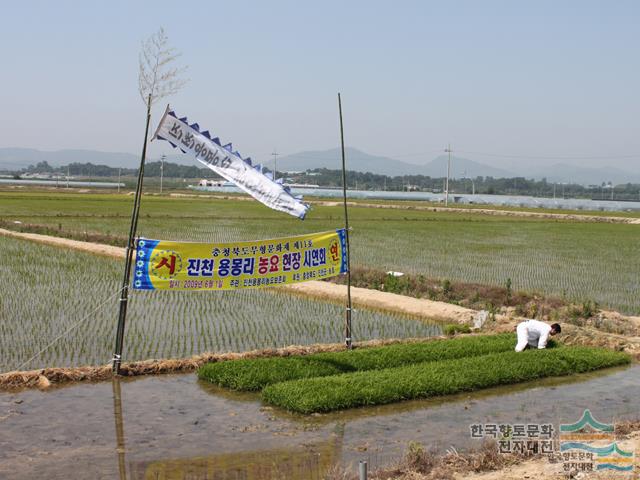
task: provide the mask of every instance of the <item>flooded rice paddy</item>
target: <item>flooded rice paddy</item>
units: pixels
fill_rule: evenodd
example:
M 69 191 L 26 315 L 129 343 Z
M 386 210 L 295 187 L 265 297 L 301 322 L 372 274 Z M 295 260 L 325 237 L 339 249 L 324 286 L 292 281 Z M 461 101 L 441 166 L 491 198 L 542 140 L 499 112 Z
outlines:
M 261 479 L 278 478 L 319 479 L 336 463 L 352 467 L 360 460 L 367 460 L 373 466 L 389 463 L 400 456 L 411 440 L 441 451 L 453 446 L 460 449 L 478 446 L 478 440 L 470 438 L 469 425 L 477 423 L 553 423 L 571 423 L 580 418 L 584 409 L 589 408 L 597 419 L 605 422 L 638 418 L 640 365 L 634 365 L 568 378 L 554 378 L 512 386 L 495 388 L 475 393 L 352 410 L 320 416 L 298 416 L 263 406 L 257 395 L 232 393 L 197 380 L 194 374 L 160 376 L 91 384 L 79 384 L 43 392 L 33 390 L 14 393 L 0 393 L 0 478 L 17 479 L 43 478 L 54 479 L 79 478 L 112 479 Z
M 117 318 L 122 261 L 0 236 L 0 248 L 5 255 L 0 267 L 0 373 L 16 369 L 24 370 L 48 367 L 67 367 L 108 364 L 112 358 Z M 320 343 L 341 343 L 344 337 L 344 305 L 295 296 L 274 290 L 252 290 L 237 292 L 133 292 L 129 302 L 123 360 L 130 361 L 157 358 L 183 358 L 206 352 L 240 352 L 248 350 Z M 353 334 L 357 341 L 381 338 L 426 337 L 441 334 L 440 326 L 397 314 L 358 309 L 353 313 Z M 48 344 L 63 333 L 54 344 Z

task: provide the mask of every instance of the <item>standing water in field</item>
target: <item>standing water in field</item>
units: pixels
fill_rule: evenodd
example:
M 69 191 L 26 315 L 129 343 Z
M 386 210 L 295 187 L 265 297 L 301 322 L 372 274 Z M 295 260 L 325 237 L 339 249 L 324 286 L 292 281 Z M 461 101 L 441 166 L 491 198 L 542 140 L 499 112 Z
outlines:
M 357 409 L 317 416 L 294 415 L 262 406 L 258 395 L 226 392 L 206 382 L 198 382 L 194 374 L 158 376 L 94 384 L 78 384 L 43 392 L 32 390 L 12 394 L 0 392 L 0 417 L 2 421 L 0 444 L 0 477 L 18 480 L 35 478 L 66 479 L 82 471 L 82 478 L 114 478 L 133 480 L 164 478 L 258 478 L 262 480 L 299 479 L 322 479 L 333 463 L 354 467 L 359 460 L 367 460 L 371 467 L 387 465 L 401 456 L 412 440 L 440 452 L 453 447 L 460 450 L 479 446 L 482 441 L 471 436 L 470 427 L 475 424 L 547 424 L 574 423 L 587 408 L 602 422 L 638 419 L 637 399 L 640 395 L 639 365 L 566 378 L 555 378 L 458 395 Z

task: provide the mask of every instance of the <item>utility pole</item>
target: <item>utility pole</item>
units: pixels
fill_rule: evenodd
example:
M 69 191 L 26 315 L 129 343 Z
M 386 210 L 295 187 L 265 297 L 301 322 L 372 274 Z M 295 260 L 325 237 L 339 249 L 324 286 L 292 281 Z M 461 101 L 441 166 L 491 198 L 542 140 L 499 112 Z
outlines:
M 69 187 L 69 164 L 67 167 L 66 187 L 68 189 Z
M 273 180 L 276 181 L 277 179 L 277 156 L 280 154 L 278 154 L 276 149 L 274 147 L 274 152 L 271 154 L 274 158 L 274 163 Z
M 117 192 L 120 193 L 120 189 L 121 173 L 121 168 L 118 168 L 118 179 Z
M 472 195 L 475 195 L 475 183 L 473 178 L 469 177 L 470 182 L 471 180 L 472 190 Z M 465 170 L 463 174 L 463 179 L 466 179 L 467 177 L 467 171 Z
M 160 194 L 162 194 L 163 190 L 163 167 L 166 156 L 164 153 L 161 157 L 160 176 Z
M 451 149 L 451 145 L 449 144 L 445 151 L 448 155 L 447 172 L 445 191 L 445 206 L 448 206 L 449 186 L 450 171 L 451 161 L 451 155 L 452 151 Z

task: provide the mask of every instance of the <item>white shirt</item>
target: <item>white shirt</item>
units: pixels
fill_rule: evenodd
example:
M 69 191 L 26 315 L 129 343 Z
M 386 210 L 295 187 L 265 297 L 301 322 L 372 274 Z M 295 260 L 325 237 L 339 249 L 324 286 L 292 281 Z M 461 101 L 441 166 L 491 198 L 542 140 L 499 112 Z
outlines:
M 546 347 L 551 328 L 547 323 L 532 319 L 521 323 L 525 325 L 528 333 L 528 345 L 533 348 L 542 349 Z

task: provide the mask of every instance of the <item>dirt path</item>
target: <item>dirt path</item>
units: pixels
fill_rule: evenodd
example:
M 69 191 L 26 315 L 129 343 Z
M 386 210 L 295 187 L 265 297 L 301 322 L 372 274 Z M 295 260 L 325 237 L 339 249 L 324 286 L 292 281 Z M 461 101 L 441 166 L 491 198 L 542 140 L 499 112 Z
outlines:
M 28 233 L 17 232 L 5 229 L 0 229 L 0 235 L 19 239 L 32 241 L 45 244 L 64 248 L 68 248 L 80 251 L 116 258 L 124 258 L 125 252 L 125 248 L 101 244 L 92 243 L 45 235 Z
M 415 298 L 386 292 L 361 288 L 352 287 L 352 301 L 355 306 L 371 308 L 394 312 L 399 312 L 425 319 L 431 319 L 451 321 L 462 323 L 469 323 L 478 312 L 473 310 L 447 303 Z M 0 228 L 0 235 L 52 245 L 115 258 L 124 258 L 125 252 L 124 248 L 37 234 L 17 232 Z M 303 283 L 276 287 L 280 290 L 311 297 L 334 301 L 346 302 L 347 291 L 346 286 L 317 281 L 311 281 Z
M 477 311 L 448 303 L 416 298 L 364 288 L 351 287 L 352 305 L 395 312 L 399 312 L 426 319 L 432 319 L 462 323 L 468 323 L 472 321 Z M 310 281 L 308 282 L 278 287 L 286 291 L 322 299 L 345 302 L 347 297 L 347 286 L 318 281 Z
M 546 459 L 538 459 L 524 462 L 520 464 L 495 471 L 477 474 L 464 474 L 464 476 L 456 476 L 456 479 L 475 480 L 517 480 L 528 479 L 563 480 L 567 478 L 563 471 L 563 467 L 561 463 L 551 463 Z

